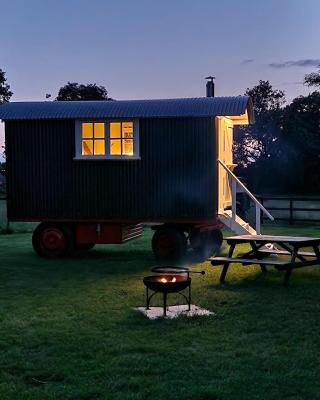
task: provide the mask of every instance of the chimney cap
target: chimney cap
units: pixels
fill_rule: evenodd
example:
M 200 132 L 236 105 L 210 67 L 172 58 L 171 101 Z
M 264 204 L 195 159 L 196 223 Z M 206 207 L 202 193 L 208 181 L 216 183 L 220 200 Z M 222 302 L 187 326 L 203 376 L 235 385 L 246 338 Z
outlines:
M 215 79 L 217 78 L 213 76 L 209 76 L 204 78 L 207 80 L 210 80 L 211 82 Z

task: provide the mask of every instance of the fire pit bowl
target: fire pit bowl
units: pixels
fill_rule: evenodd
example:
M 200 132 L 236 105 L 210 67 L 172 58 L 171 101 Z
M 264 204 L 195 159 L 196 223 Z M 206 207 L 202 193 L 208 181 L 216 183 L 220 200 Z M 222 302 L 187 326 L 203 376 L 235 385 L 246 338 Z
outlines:
M 155 266 L 151 268 L 151 272 L 153 272 L 163 274 L 186 274 L 190 274 L 190 269 L 186 267 L 167 266 Z
M 167 266 L 156 266 L 152 267 L 151 271 L 156 273 L 159 275 L 146 276 L 143 280 L 144 284 L 146 287 L 146 303 L 147 301 L 146 309 L 149 310 L 150 302 L 153 296 L 157 293 L 163 293 L 163 315 L 166 316 L 167 306 L 167 297 L 169 293 L 176 293 L 182 296 L 187 302 L 189 312 L 191 308 L 191 281 L 190 274 L 192 273 L 205 275 L 205 271 L 192 271 L 186 267 Z M 188 289 L 188 296 L 181 292 L 185 289 Z M 149 291 L 150 289 L 153 293 L 149 296 Z
M 151 290 L 155 292 L 166 293 L 172 293 L 179 292 L 185 289 L 190 286 L 191 282 L 191 278 L 179 275 L 165 274 L 161 275 L 155 276 L 150 276 L 144 277 L 143 281 L 146 287 Z
M 167 308 L 167 297 L 169 293 L 176 293 L 181 295 L 187 302 L 189 312 L 191 305 L 191 278 L 188 276 L 168 274 L 157 275 L 144 277 L 143 281 L 146 288 L 146 298 L 147 302 L 146 309 L 149 310 L 150 302 L 153 296 L 158 293 L 163 293 L 163 315 L 166 316 Z M 183 294 L 182 291 L 187 288 L 189 289 L 188 293 L 188 297 Z M 149 291 L 150 289 L 153 293 L 149 296 Z

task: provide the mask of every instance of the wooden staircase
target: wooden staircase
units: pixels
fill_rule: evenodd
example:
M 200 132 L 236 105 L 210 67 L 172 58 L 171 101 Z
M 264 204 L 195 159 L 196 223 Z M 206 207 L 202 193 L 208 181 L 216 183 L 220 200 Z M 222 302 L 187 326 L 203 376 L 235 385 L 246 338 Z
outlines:
M 257 233 L 255 229 L 247 222 L 242 219 L 237 215 L 236 214 L 234 219 L 232 216 L 232 211 L 230 210 L 224 210 L 224 212 L 220 214 L 219 215 L 219 220 L 232 231 L 238 235 L 256 235 Z
M 224 169 L 227 173 L 231 189 L 232 203 L 231 209 L 220 210 L 218 214 L 219 220 L 227 227 L 232 231 L 238 235 L 261 235 L 261 213 L 265 214 L 272 222 L 274 218 L 265 208 L 258 200 L 230 169 L 229 169 L 227 165 L 218 159 L 219 167 Z M 249 196 L 255 205 L 255 228 L 251 226 L 248 222 L 244 221 L 236 212 L 237 196 L 237 188 L 238 186 Z

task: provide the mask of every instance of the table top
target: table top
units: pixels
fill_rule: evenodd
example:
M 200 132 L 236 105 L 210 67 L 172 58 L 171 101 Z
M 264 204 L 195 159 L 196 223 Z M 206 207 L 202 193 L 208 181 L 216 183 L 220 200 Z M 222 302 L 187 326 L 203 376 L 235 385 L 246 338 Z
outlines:
M 228 242 L 255 242 L 259 243 L 263 242 L 268 243 L 280 243 L 305 244 L 320 244 L 320 238 L 310 237 L 285 236 L 262 235 L 240 235 L 238 236 L 233 236 L 225 238 Z

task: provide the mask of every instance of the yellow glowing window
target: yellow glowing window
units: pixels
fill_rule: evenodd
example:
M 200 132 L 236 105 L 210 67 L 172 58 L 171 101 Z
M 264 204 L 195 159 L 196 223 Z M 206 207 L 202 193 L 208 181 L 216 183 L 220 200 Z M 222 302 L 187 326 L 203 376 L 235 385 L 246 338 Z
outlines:
M 126 155 L 133 155 L 133 140 L 131 139 L 124 139 L 122 143 L 122 153 Z
M 110 154 L 113 155 L 121 155 L 121 139 L 111 139 L 110 142 Z
M 133 122 L 130 121 L 126 122 L 114 122 L 110 123 L 110 156 L 116 155 L 133 156 L 134 154 L 134 142 L 133 138 L 134 132 L 134 127 Z
M 86 156 L 105 155 L 105 123 L 89 123 L 85 122 L 87 123 L 82 123 L 82 156 Z
M 114 159 L 137 159 L 139 156 L 139 121 L 106 120 L 102 121 L 77 121 L 76 132 L 77 141 L 76 143 L 77 157 L 81 158 Z
M 105 127 L 104 123 L 95 123 L 94 126 L 94 136 L 96 139 L 99 138 L 104 139 L 105 137 Z
M 115 122 L 117 123 L 110 123 L 110 138 L 121 138 L 121 123 L 119 122 Z
M 83 123 L 82 126 L 82 138 L 93 138 L 93 123 Z
M 93 155 L 93 140 L 83 140 L 82 143 L 82 155 L 87 155 L 85 156 L 92 155 Z

